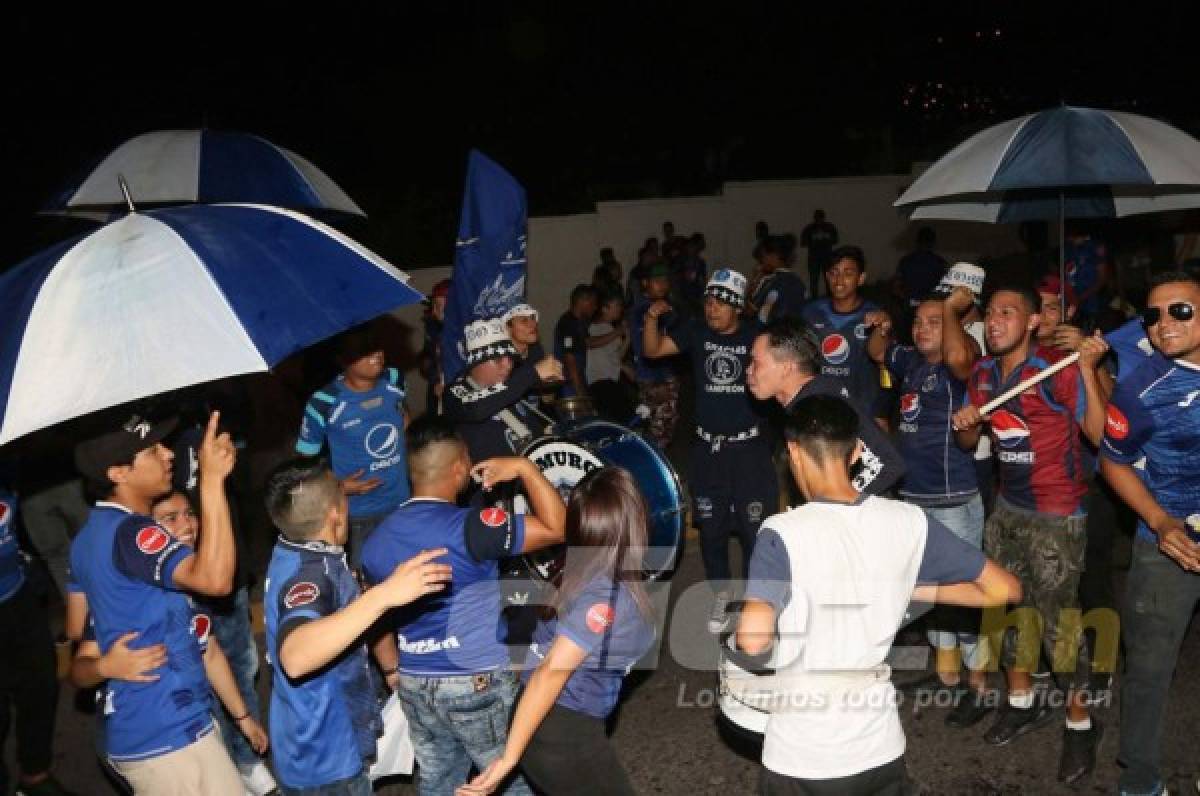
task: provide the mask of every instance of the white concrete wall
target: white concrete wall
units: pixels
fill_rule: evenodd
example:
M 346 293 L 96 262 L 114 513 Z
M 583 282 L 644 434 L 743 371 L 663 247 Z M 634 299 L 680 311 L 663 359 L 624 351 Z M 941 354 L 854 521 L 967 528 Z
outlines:
M 912 249 L 919 224 L 908 223 L 891 205 L 911 182 L 913 175 L 880 175 L 876 176 L 739 182 L 726 183 L 720 195 L 712 196 L 600 202 L 593 213 L 529 218 L 527 298 L 541 313 L 542 342 L 549 348 L 556 320 L 566 310 L 569 292 L 577 283 L 589 283 L 602 247 L 611 247 L 627 273 L 637 263 L 637 253 L 647 237 L 660 237 L 662 222 L 672 220 L 678 235 L 704 232 L 707 242 L 706 259 L 710 266 L 732 266 L 749 277 L 753 272 L 754 226 L 758 220 L 766 220 L 772 232 L 799 234 L 817 208 L 825 209 L 827 219 L 838 227 L 841 243 L 861 246 L 867 255 L 869 280 L 889 279 L 899 259 Z M 938 232 L 938 251 L 950 261 L 1003 254 L 1021 250 L 1016 225 L 994 225 L 964 222 L 926 222 Z M 439 279 L 450 275 L 450 266 L 411 270 L 413 286 L 425 292 Z M 425 386 L 415 372 L 409 374 L 411 409 L 422 410 Z M 420 306 L 402 309 L 396 316 L 420 330 Z M 805 249 L 797 249 L 797 270 L 807 282 Z

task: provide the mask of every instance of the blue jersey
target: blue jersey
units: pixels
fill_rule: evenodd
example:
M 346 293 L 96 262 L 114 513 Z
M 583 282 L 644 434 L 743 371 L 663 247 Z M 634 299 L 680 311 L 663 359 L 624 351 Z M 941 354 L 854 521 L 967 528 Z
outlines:
M 350 516 L 359 517 L 386 514 L 409 497 L 404 431 L 404 412 L 405 384 L 398 370 L 389 367 L 370 391 L 358 392 L 348 389 L 342 376 L 312 395 L 306 407 L 296 449 L 301 455 L 314 456 L 328 443 L 334 472 L 341 479 L 362 469 L 364 478 L 378 477 L 382 483 L 369 493 L 349 496 Z
M 168 662 L 153 672 L 159 679 L 148 684 L 114 680 L 106 684 L 103 707 L 109 757 L 123 761 L 154 758 L 185 747 L 212 731 L 211 694 L 196 637 L 195 613 L 187 596 L 176 588 L 172 578 L 176 567 L 193 551 L 148 517 L 135 514 L 115 503 L 98 502 L 70 547 L 70 565 L 74 587 L 85 594 L 93 617 L 96 641 L 104 654 L 118 638 L 131 631 L 139 634 L 129 645 L 136 649 L 164 643 Z
M 1140 318 L 1131 320 L 1104 336 L 1116 357 L 1117 365 L 1116 380 L 1123 381 L 1156 353 L 1146 334 Z
M 374 757 L 382 725 L 371 679 L 366 647 L 360 643 L 349 648 L 331 664 L 306 677 L 292 681 L 279 663 L 279 649 L 289 633 L 303 623 L 334 614 L 359 597 L 359 588 L 346 563 L 343 549 L 318 542 L 293 543 L 281 538 L 277 542 L 268 568 L 264 597 L 267 655 L 272 667 L 272 688 L 269 719 L 269 732 L 276 772 L 281 782 L 290 788 L 316 787 L 356 776 L 364 770 L 364 760 Z
M 1169 515 L 1183 520 L 1200 512 L 1200 481 L 1196 477 L 1195 452 L 1200 446 L 1200 367 L 1156 354 L 1126 379 L 1118 383 L 1108 406 L 1101 454 L 1117 463 L 1131 465 L 1145 454 L 1146 463 L 1143 479 L 1151 493 Z M 1140 518 L 1137 534 L 1143 540 L 1155 542 L 1157 538 Z
M 1107 247 L 1100 241 L 1088 237 L 1078 242 L 1069 239 L 1066 243 L 1064 260 L 1067 276 L 1077 296 L 1092 288 L 1100 278 L 1101 267 L 1108 262 Z M 1079 313 L 1092 314 L 1100 309 L 1100 298 L 1098 294 L 1087 298 L 1079 307 Z
M 783 317 L 795 317 L 802 313 L 805 302 L 806 287 L 800 277 L 787 269 L 780 269 L 763 278 L 756 289 L 752 301 L 757 310 L 755 317 L 764 325 Z
M 558 705 L 601 719 L 606 719 L 617 703 L 623 679 L 637 661 L 650 650 L 655 638 L 654 627 L 640 611 L 627 586 L 601 577 L 591 582 L 566 606 L 557 620 L 541 620 L 536 627 L 530 649 L 533 663 L 543 659 L 557 636 L 564 636 L 586 652 L 586 658 L 567 680 L 557 700 Z M 527 682 L 533 670 L 528 668 L 522 675 Z
M 6 601 L 19 591 L 25 580 L 24 569 L 24 560 L 20 550 L 16 530 L 16 519 L 17 501 L 16 496 L 7 491 L 0 489 L 0 602 Z
M 674 378 L 670 357 L 649 358 L 644 355 L 642 338 L 646 313 L 653 302 L 643 298 L 635 302 L 631 310 L 631 344 L 632 360 L 637 381 L 655 384 L 664 383 Z M 658 321 L 661 334 L 669 334 L 680 320 L 678 314 L 672 311 L 659 317 Z
M 802 313 L 802 320 L 818 337 L 822 358 L 821 373 L 838 381 L 863 406 L 873 411 L 876 407 L 880 388 L 880 368 L 867 354 L 866 347 L 869 331 L 865 324 L 865 314 L 879 309 L 874 303 L 864 300 L 854 312 L 842 314 L 834 311 L 829 298 L 819 298 L 808 303 Z
M 461 508 L 441 500 L 416 497 L 400 507 L 375 530 L 364 545 L 361 564 L 369 582 L 378 583 L 390 576 L 397 566 L 423 550 L 446 547 L 449 553 L 441 560 L 452 566 L 452 582 L 444 591 L 435 593 L 393 611 L 402 673 L 422 677 L 456 676 L 493 671 L 508 666 L 509 658 L 503 639 L 498 560 L 521 552 L 524 542 L 524 518 L 497 508 Z
M 887 351 L 885 363 L 900 388 L 900 417 L 897 446 L 908 468 L 898 493 L 905 499 L 921 506 L 957 505 L 965 502 L 977 493 L 978 487 L 973 455 L 957 446 L 951 422 L 952 415 L 963 404 L 967 384 L 953 376 L 943 363 L 930 364 L 914 347 L 892 344 Z

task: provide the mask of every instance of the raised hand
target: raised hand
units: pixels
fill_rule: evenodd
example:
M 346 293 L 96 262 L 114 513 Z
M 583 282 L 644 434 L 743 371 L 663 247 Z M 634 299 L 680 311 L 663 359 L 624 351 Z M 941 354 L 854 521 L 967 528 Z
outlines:
M 552 356 L 546 356 L 534 366 L 541 382 L 563 381 L 563 366 L 561 362 Z
M 495 484 L 514 480 L 520 477 L 524 467 L 531 465 L 530 461 L 523 457 L 511 456 L 509 457 L 498 457 L 486 460 L 475 465 L 471 471 L 472 477 L 486 489 L 491 489 Z
M 212 411 L 200 447 L 197 453 L 198 467 L 201 478 L 214 478 L 222 480 L 230 474 L 236 462 L 236 450 L 228 432 L 217 433 L 220 415 L 219 411 Z

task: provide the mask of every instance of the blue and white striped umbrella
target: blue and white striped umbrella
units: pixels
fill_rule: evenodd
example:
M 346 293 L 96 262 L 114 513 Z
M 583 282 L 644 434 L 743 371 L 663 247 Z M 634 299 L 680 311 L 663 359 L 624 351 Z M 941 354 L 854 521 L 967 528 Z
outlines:
M 262 204 L 304 210 L 334 211 L 362 216 L 366 214 L 332 179 L 306 159 L 253 134 L 204 130 L 160 130 L 130 138 L 102 159 L 78 184 L 71 185 L 48 203 L 42 213 L 75 215 L 103 219 L 108 211 L 123 211 L 126 202 L 118 186 L 118 177 L 124 177 L 134 198 L 140 206 L 187 203 L 239 203 Z
M 999 124 L 970 137 L 936 162 L 894 203 L 916 219 L 941 219 L 1000 222 L 1055 218 L 1116 217 L 1200 206 L 1200 141 L 1165 123 L 1139 115 L 1075 107 L 1058 107 Z
M 266 370 L 294 352 L 397 307 L 418 302 L 423 296 L 408 285 L 408 276 L 342 234 L 302 214 L 273 207 L 250 205 L 198 205 L 133 213 L 86 236 L 54 246 L 0 275 L 0 444 L 43 427 L 132 400 L 228 376 Z

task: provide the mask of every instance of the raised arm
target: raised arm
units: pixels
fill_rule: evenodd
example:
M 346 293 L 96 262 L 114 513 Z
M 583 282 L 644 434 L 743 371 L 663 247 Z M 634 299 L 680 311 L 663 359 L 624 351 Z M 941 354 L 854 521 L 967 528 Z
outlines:
M 678 348 L 670 337 L 663 335 L 659 327 L 659 317 L 671 311 L 670 303 L 660 299 L 649 306 L 646 312 L 642 333 L 643 354 L 648 357 L 653 358 L 669 356 L 680 353 Z
M 545 477 L 533 462 L 523 457 L 498 457 L 476 464 L 472 471 L 473 476 L 482 483 L 484 489 L 491 489 L 495 484 L 519 478 L 532 511 L 524 520 L 524 544 L 521 552 L 527 552 L 562 543 L 564 539 L 566 507 L 556 488 Z
M 443 589 L 451 577 L 450 565 L 433 563 L 433 559 L 446 555 L 446 548 L 422 552 L 397 567 L 389 577 L 343 608 L 333 613 L 295 625 L 280 644 L 279 661 L 286 675 L 293 679 L 302 678 L 323 667 L 340 655 L 349 647 L 389 609 L 406 604 L 424 595 Z
M 236 451 L 228 433 L 217 433 L 220 413 L 215 411 L 211 414 L 198 454 L 201 513 L 201 531 L 195 552 L 176 565 L 173 575 L 174 585 L 180 589 L 203 595 L 221 596 L 231 592 L 236 561 L 236 548 L 224 482 L 235 465 Z
M 451 421 L 474 422 L 483 422 L 521 399 L 539 381 L 539 370 L 531 363 L 524 363 L 513 370 L 506 382 L 489 387 L 475 389 L 458 380 L 443 392 L 443 405 L 445 414 Z M 553 364 L 558 361 L 548 358 Z
M 888 345 L 891 338 L 892 321 L 887 313 L 881 310 L 875 310 L 865 314 L 864 323 L 871 331 L 866 348 L 867 353 L 871 360 L 878 364 L 883 364 Z
M 981 353 L 977 342 L 966 331 L 962 324 L 961 317 L 974 301 L 973 295 L 967 287 L 958 286 L 943 302 L 943 317 L 942 330 L 943 336 L 942 359 L 946 367 L 955 378 L 965 382 L 969 378 L 974 365 Z

